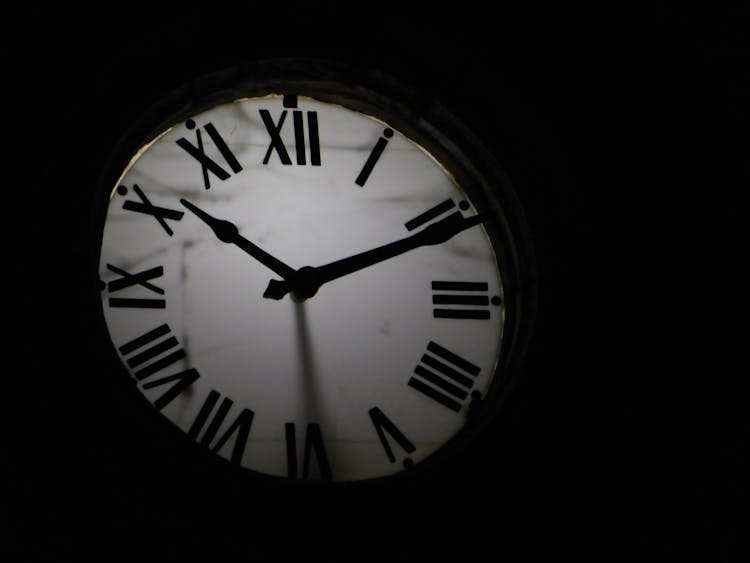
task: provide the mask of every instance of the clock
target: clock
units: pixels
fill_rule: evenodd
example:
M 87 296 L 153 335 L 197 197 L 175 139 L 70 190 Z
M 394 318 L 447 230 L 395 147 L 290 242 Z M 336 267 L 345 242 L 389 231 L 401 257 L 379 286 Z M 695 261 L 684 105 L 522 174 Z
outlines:
M 102 331 L 119 377 L 130 380 L 133 400 L 158 415 L 153 419 L 170 428 L 169 436 L 211 456 L 219 466 L 236 466 L 246 474 L 298 480 L 366 481 L 422 472 L 459 453 L 497 416 L 521 370 L 534 319 L 535 279 L 533 251 L 522 208 L 502 167 L 479 140 L 440 104 L 403 83 L 374 71 L 318 60 L 282 59 L 263 61 L 201 77 L 158 102 L 126 133 L 101 176 L 94 213 L 94 276 Z

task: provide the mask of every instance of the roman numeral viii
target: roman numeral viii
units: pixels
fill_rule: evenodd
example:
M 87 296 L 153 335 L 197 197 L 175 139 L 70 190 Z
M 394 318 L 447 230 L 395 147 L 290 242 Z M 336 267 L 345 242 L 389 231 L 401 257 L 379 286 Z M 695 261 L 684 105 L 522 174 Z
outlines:
M 305 125 L 304 112 L 297 109 L 297 96 L 286 95 L 283 100 L 283 107 L 293 109 L 292 118 L 294 138 L 294 150 L 296 165 L 307 165 L 307 145 L 309 141 L 309 163 L 314 166 L 321 166 L 321 159 L 317 111 L 307 111 L 307 137 L 305 133 Z M 264 166 L 268 164 L 275 151 L 283 165 L 292 165 L 292 160 L 286 146 L 282 140 L 281 133 L 287 118 L 288 110 L 284 109 L 279 116 L 278 121 L 274 122 L 273 118 L 268 110 L 260 108 L 259 112 L 270 139 L 263 161 Z
M 495 306 L 499 306 L 501 302 L 500 296 L 494 296 L 490 299 L 488 293 L 488 282 L 434 281 L 430 284 L 433 292 L 432 300 L 433 304 L 440 306 L 433 309 L 434 318 L 459 319 L 476 319 L 485 320 L 490 319 L 490 303 Z
M 480 372 L 480 368 L 468 361 L 434 342 L 430 341 L 427 350 L 414 370 L 414 375 L 408 381 L 408 385 L 433 400 L 451 410 L 458 412 L 466 400 L 476 378 Z
M 147 332 L 120 346 L 119 350 L 129 367 L 135 369 L 134 376 L 144 390 L 168 386 L 164 393 L 152 401 L 157 410 L 161 410 L 173 400 L 191 386 L 200 376 L 197 370 L 193 368 L 145 382 L 158 372 L 172 365 L 186 356 L 185 352 L 181 349 L 175 337 L 171 335 L 171 330 L 167 324 L 163 324 Z

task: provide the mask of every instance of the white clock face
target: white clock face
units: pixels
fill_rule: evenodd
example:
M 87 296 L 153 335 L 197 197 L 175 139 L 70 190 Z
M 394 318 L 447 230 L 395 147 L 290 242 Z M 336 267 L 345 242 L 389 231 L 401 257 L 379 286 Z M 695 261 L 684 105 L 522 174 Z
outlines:
M 485 218 L 452 177 L 427 151 L 385 122 L 341 106 L 303 97 L 273 95 L 218 105 L 168 129 L 137 153 L 112 190 L 104 226 L 99 268 L 103 311 L 113 345 L 148 401 L 195 442 L 248 469 L 274 476 L 342 481 L 374 478 L 394 474 L 432 455 L 465 425 L 472 400 L 486 395 L 501 353 L 504 312 L 501 272 L 484 224 Z

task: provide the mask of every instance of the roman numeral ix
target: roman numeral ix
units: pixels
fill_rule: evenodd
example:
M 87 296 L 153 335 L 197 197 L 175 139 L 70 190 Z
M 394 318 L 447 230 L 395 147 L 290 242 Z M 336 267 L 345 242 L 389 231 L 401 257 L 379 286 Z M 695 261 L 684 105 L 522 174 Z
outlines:
M 191 130 L 195 130 L 196 136 L 196 143 L 195 145 L 185 138 L 183 136 L 175 142 L 200 163 L 205 190 L 211 188 L 209 172 L 218 178 L 223 181 L 229 178 L 232 175 L 214 160 L 206 154 L 203 139 L 200 128 L 196 128 L 195 120 L 189 119 L 185 123 L 186 127 Z M 213 142 L 226 163 L 233 172 L 237 173 L 241 171 L 242 167 L 221 136 L 212 123 L 207 123 L 203 128 Z
M 149 280 L 163 276 L 164 271 L 162 266 L 155 267 L 135 274 L 132 274 L 111 264 L 107 264 L 107 269 L 119 275 L 120 277 L 108 283 L 107 288 L 110 294 L 135 286 L 139 286 L 159 295 L 164 295 L 163 289 L 150 283 Z M 154 308 L 161 309 L 165 308 L 166 302 L 164 298 L 142 298 L 110 297 L 108 302 L 110 307 L 125 308 Z
M 309 161 L 312 166 L 321 166 L 321 159 L 317 111 L 307 111 L 307 138 L 305 134 L 304 111 L 293 109 L 292 118 L 294 133 L 294 145 L 296 165 L 307 165 L 307 149 L 306 142 L 309 141 Z M 287 118 L 288 110 L 284 109 L 279 116 L 278 123 L 274 121 L 269 111 L 261 108 L 259 112 L 270 138 L 270 142 L 263 160 L 264 165 L 268 164 L 275 151 L 283 165 L 292 165 L 292 160 L 286 147 L 281 137 L 281 132 Z M 283 107 L 288 108 L 297 108 L 297 96 L 287 95 L 283 99 Z
M 427 350 L 414 370 L 414 375 L 408 381 L 408 385 L 440 404 L 458 413 L 467 398 L 477 376 L 480 372 L 480 368 L 468 361 L 434 342 L 430 341 Z

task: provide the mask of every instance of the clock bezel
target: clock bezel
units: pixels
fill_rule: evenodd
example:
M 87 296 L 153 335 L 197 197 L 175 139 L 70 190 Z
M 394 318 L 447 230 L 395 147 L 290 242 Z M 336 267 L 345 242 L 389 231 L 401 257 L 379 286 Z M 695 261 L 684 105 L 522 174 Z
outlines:
M 273 94 L 308 96 L 325 102 L 338 104 L 383 120 L 423 147 L 451 173 L 477 209 L 494 213 L 497 219 L 484 225 L 496 255 L 503 285 L 505 316 L 500 353 L 491 384 L 480 408 L 473 410 L 461 429 L 435 452 L 409 469 L 387 476 L 356 481 L 333 481 L 333 485 L 353 485 L 407 478 L 436 471 L 444 460 L 455 459 L 463 447 L 476 439 L 498 415 L 522 371 L 525 353 L 530 341 L 536 312 L 536 266 L 531 238 L 523 210 L 510 180 L 499 163 L 472 132 L 436 100 L 403 82 L 376 70 L 316 59 L 284 58 L 257 61 L 196 78 L 168 94 L 145 111 L 131 126 L 111 153 L 97 184 L 92 215 L 92 298 L 95 308 L 108 372 L 117 372 L 117 380 L 132 385 L 116 385 L 123 396 L 122 408 L 138 404 L 137 413 L 123 415 L 139 419 L 144 432 L 159 428 L 157 443 L 173 445 L 179 459 L 201 458 L 208 468 L 235 473 L 241 481 L 251 475 L 272 482 L 290 482 L 285 478 L 268 475 L 237 466 L 201 447 L 156 410 L 138 389 L 122 364 L 109 335 L 99 294 L 100 286 L 98 271 L 102 234 L 111 191 L 135 154 L 165 130 L 208 108 L 240 99 Z

